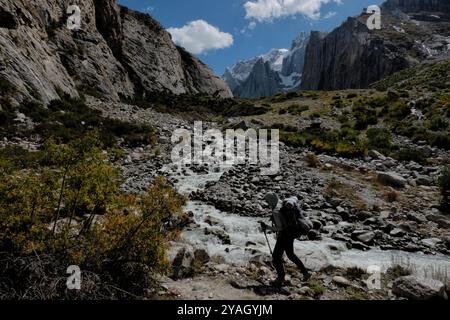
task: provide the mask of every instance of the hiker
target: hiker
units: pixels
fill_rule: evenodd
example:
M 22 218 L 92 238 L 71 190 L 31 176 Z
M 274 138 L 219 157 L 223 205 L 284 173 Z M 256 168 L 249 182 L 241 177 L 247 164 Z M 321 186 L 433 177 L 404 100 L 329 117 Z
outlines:
M 285 272 L 282 258 L 285 251 L 288 258 L 299 268 L 303 275 L 305 281 L 308 281 L 311 275 L 302 262 L 294 253 L 294 243 L 295 239 L 299 238 L 303 235 L 307 235 L 313 226 L 311 222 L 302 212 L 299 205 L 299 201 L 297 197 L 292 197 L 284 200 L 282 207 L 279 212 L 274 212 L 271 218 L 274 227 L 269 226 L 263 222 L 261 222 L 261 227 L 264 232 L 271 230 L 277 232 L 277 240 L 275 248 L 273 252 L 273 263 L 276 269 L 278 276 L 272 285 L 279 286 L 285 285 Z

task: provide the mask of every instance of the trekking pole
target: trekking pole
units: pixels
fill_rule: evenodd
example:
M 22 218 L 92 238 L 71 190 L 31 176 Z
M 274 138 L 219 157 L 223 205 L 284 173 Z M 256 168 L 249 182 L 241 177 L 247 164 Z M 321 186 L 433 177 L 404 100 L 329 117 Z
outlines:
M 265 236 L 270 252 L 271 255 L 273 255 L 273 252 L 269 241 L 268 238 L 266 230 L 264 228 L 264 232 Z

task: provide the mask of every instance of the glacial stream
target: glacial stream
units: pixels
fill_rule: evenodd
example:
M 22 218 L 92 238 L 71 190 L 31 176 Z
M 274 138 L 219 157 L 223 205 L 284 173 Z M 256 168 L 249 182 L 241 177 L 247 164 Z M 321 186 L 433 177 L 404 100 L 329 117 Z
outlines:
M 244 267 L 255 254 L 271 254 L 264 235 L 260 230 L 258 221 L 262 218 L 247 217 L 221 212 L 212 206 L 196 201 L 189 201 L 185 208 L 185 212 L 192 212 L 198 227 L 183 232 L 181 240 L 196 247 L 206 249 L 210 256 L 218 255 L 223 257 L 227 263 Z M 422 253 L 413 253 L 401 251 L 374 249 L 367 251 L 362 251 L 354 249 L 348 249 L 344 243 L 330 239 L 325 239 L 318 241 L 295 241 L 295 251 L 310 269 L 318 270 L 329 265 L 344 267 L 356 266 L 365 269 L 375 266 L 385 271 L 395 263 L 407 267 L 417 274 L 427 277 L 435 277 L 436 273 L 450 275 L 450 257 L 443 255 L 426 255 Z M 184 174 L 171 171 L 167 166 L 164 170 L 177 180 L 176 186 L 179 192 L 187 194 L 203 188 L 207 182 L 220 180 L 222 173 L 199 174 L 192 173 Z M 229 236 L 230 244 L 224 244 L 217 234 Z M 270 244 L 273 250 L 276 241 L 273 234 L 268 235 Z M 209 232 L 205 233 L 206 228 Z

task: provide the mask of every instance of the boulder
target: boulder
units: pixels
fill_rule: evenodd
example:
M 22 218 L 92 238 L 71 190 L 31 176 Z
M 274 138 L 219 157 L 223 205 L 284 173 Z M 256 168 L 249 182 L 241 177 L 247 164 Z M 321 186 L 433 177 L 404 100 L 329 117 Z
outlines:
M 445 285 L 441 282 L 436 280 L 430 279 L 414 276 L 406 276 L 397 279 L 393 284 L 392 292 L 399 297 L 407 298 L 413 300 L 427 300 L 434 299 L 438 298 L 447 300 L 448 299 L 447 295 L 445 291 Z
M 207 251 L 203 249 L 198 249 L 194 251 L 194 256 L 195 262 L 201 265 L 208 263 L 210 261 L 210 257 Z
M 430 221 L 437 223 L 441 228 L 446 229 L 450 229 L 450 220 L 448 217 L 438 214 L 430 214 L 426 216 L 427 220 Z
M 332 281 L 337 284 L 341 286 L 342 286 L 346 287 L 351 285 L 351 282 L 347 279 L 341 276 L 336 276 L 334 277 L 333 277 Z
M 195 255 L 191 247 L 185 246 L 179 249 L 172 261 L 173 277 L 178 278 L 185 276 L 191 275 L 193 271 L 193 264 Z
M 371 150 L 368 152 L 368 156 L 374 160 L 382 160 L 382 161 L 386 159 L 386 157 L 382 154 L 379 152 L 375 150 Z
M 383 184 L 386 185 L 399 188 L 403 188 L 407 185 L 407 180 L 401 176 L 396 173 L 392 172 L 379 172 L 378 175 L 378 181 Z
M 399 228 L 394 228 L 390 233 L 391 236 L 396 237 L 401 237 L 405 235 L 406 233 L 403 229 Z
M 372 243 L 375 237 L 375 233 L 371 231 L 360 230 L 356 230 L 358 231 L 353 232 L 352 237 L 353 238 L 365 244 L 369 244 Z
M 435 247 L 438 244 L 442 242 L 442 240 L 438 238 L 430 238 L 428 239 L 424 239 L 421 241 L 423 245 L 424 245 L 431 248 Z
M 429 177 L 430 176 L 419 175 L 416 179 L 415 181 L 418 186 L 431 186 L 435 183 L 434 182 L 433 178 Z

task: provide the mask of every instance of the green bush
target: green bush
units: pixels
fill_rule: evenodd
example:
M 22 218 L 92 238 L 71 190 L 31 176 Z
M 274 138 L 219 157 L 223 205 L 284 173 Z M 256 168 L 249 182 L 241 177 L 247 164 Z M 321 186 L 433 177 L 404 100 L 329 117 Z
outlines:
M 392 136 L 391 132 L 387 129 L 383 128 L 369 128 L 366 133 L 368 140 L 368 147 L 372 149 L 375 149 L 383 153 L 386 153 L 390 151 L 392 147 Z
M 406 162 L 413 161 L 420 164 L 427 164 L 427 158 L 423 155 L 424 154 L 415 148 L 411 147 L 403 147 L 398 151 L 393 154 L 394 158 L 395 158 L 400 161 L 404 161 Z
M 354 106 L 352 110 L 353 117 L 355 118 L 355 122 L 354 127 L 357 130 L 365 130 L 370 125 L 374 125 L 378 123 L 378 119 L 377 114 L 375 110 L 371 108 L 366 106 L 358 105 L 359 106 Z
M 449 121 L 442 115 L 435 115 L 429 120 L 428 125 L 429 129 L 433 131 L 442 131 L 447 130 L 449 125 Z
M 177 193 L 163 178 L 157 178 L 146 194 L 128 195 L 121 193 L 117 171 L 106 160 L 98 132 L 90 132 L 78 139 L 65 144 L 59 144 L 50 139 L 44 144 L 42 166 L 20 170 L 11 167 L 0 157 L 0 267 L 0 285 L 10 298 L 17 298 L 26 294 L 35 294 L 34 298 L 65 298 L 68 290 L 52 289 L 52 283 L 47 283 L 41 292 L 29 284 L 37 277 L 40 284 L 70 265 L 79 265 L 84 275 L 96 274 L 96 286 L 104 282 L 113 284 L 108 298 L 120 297 L 124 293 L 140 296 L 154 284 L 151 280 L 154 274 L 165 271 L 168 267 L 165 257 L 166 244 L 177 234 L 176 226 L 171 221 L 182 213 L 185 198 Z M 48 261 L 47 269 L 23 268 L 12 263 L 19 258 L 29 260 L 35 257 L 41 262 Z M 20 277 L 5 277 L 3 269 L 13 274 L 19 273 Z M 95 290 L 88 287 L 83 285 L 83 290 Z M 99 292 L 90 292 L 94 297 Z

